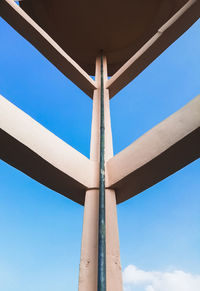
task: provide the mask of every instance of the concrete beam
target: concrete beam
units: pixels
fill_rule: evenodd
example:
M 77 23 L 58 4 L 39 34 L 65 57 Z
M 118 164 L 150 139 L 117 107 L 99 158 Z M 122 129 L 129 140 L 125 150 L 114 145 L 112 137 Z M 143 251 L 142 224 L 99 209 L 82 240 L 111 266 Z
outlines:
M 74 83 L 83 91 L 92 98 L 93 94 L 93 90 L 96 89 L 95 83 L 89 75 L 69 56 L 65 52 L 50 36 L 19 7 L 13 0 L 0 0 L 0 16 L 36 48 L 54 65 L 68 78 Z
M 157 183 L 200 157 L 200 95 L 194 99 L 181 109 L 162 122 L 146 133 L 121 152 L 112 158 L 107 163 L 107 170 L 108 178 L 106 182 L 106 187 L 116 190 L 117 202 L 118 204 L 132 197 Z
M 151 63 L 166 49 L 190 27 L 200 16 L 200 0 L 189 0 L 172 18 L 167 21 L 149 41 L 112 76 L 108 81 L 106 86 L 109 90 L 111 99 L 115 95 L 136 77 Z
M 39 182 L 76 202 L 80 204 L 84 204 L 85 192 L 88 188 L 94 188 L 98 187 L 98 177 L 95 176 L 97 163 L 91 161 L 56 136 L 14 105 L 1 96 L 0 97 L 0 158 L 6 162 L 29 176 Z

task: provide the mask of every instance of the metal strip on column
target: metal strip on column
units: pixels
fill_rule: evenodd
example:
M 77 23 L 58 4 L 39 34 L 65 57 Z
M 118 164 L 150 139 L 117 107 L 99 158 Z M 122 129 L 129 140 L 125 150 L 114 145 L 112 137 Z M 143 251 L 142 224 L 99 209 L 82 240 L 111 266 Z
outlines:
M 104 83 L 103 60 L 103 56 L 101 53 L 101 96 L 100 119 L 100 174 L 99 197 L 99 221 L 98 244 L 98 286 L 97 290 L 100 291 L 106 291 L 106 237 L 105 210 L 105 163 L 104 159 L 105 151 L 105 138 L 104 105 Z

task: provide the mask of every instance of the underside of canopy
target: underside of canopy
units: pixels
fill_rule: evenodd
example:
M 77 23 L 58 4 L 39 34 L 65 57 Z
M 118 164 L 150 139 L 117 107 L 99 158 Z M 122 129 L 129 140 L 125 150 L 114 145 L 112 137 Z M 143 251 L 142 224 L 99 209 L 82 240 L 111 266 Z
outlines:
M 165 23 L 179 10 L 186 4 L 187 0 L 128 0 L 124 1 L 118 0 L 110 0 L 94 1 L 90 0 L 84 1 L 70 1 L 62 0 L 58 1 L 52 0 L 24 0 L 19 2 L 24 11 L 30 15 L 32 19 L 38 23 L 60 46 L 69 55 L 90 75 L 94 75 L 95 71 L 95 60 L 100 50 L 103 50 L 108 59 L 108 74 L 112 75 L 135 53 L 156 33 L 161 26 Z

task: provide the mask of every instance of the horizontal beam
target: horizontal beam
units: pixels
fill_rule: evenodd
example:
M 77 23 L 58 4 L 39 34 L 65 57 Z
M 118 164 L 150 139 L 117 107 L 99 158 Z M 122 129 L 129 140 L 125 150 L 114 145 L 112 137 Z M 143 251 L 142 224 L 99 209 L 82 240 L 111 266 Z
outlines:
M 200 0 L 189 0 L 170 20 L 166 22 L 150 40 L 119 69 L 108 81 L 106 86 L 109 90 L 111 98 L 116 94 L 128 84 L 135 78 L 166 49 L 192 25 L 200 16 Z
M 117 202 L 120 203 L 136 195 L 177 171 L 193 161 L 200 157 L 200 95 L 184 106 L 184 107 L 156 126 L 115 156 L 108 161 L 107 168 L 108 177 L 105 186 L 116 190 Z
M 99 180 L 94 176 L 96 172 L 94 168 L 97 167 L 96 163 L 91 161 L 90 160 L 60 139 L 11 103 L 1 96 L 0 97 L 0 158 L 6 162 L 29 176 L 39 182 L 78 203 L 84 204 L 85 190 L 98 187 L 95 183 Z
M 91 77 L 69 56 L 65 52 L 43 29 L 39 26 L 12 0 L 0 0 L 0 16 L 9 24 L 20 34 L 27 40 L 36 48 L 54 65 L 68 78 L 74 83 L 83 91 L 92 98 L 93 94 L 93 90 L 97 88 L 96 87 L 95 83 Z

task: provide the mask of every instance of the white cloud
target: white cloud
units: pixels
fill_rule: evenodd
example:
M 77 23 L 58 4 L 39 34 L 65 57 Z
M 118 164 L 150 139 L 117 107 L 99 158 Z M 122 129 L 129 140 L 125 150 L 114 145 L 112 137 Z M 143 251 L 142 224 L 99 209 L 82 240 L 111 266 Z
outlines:
M 168 272 L 150 271 L 146 271 L 139 269 L 133 265 L 128 265 L 123 272 L 124 291 L 192 291 L 200 291 L 200 275 L 195 275 L 181 271 L 182 270 L 176 270 Z

